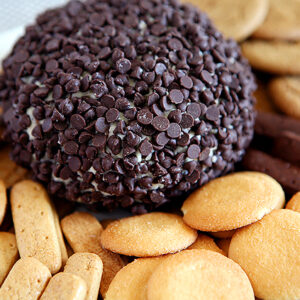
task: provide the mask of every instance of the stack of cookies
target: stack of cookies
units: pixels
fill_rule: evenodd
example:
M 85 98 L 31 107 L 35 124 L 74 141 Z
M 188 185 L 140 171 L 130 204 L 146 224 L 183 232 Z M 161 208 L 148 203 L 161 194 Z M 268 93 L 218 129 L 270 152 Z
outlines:
M 284 187 L 288 193 L 292 194 L 300 190 L 300 161 L 299 157 L 300 151 L 300 2 L 296 0 L 268 0 L 246 1 L 222 0 L 216 1 L 188 0 L 207 13 L 214 21 L 217 26 L 226 36 L 234 38 L 241 43 L 242 52 L 257 73 L 258 83 L 258 88 L 255 94 L 257 101 L 257 107 L 258 111 L 255 130 L 256 136 L 252 146 L 256 148 L 248 151 L 243 163 L 246 169 L 264 172 L 277 179 Z M 283 116 L 276 115 L 283 114 Z

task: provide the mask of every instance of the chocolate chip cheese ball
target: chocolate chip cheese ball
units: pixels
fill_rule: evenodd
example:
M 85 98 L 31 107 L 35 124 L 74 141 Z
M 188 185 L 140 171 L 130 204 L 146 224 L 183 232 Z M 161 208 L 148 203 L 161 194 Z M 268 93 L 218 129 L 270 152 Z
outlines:
M 174 0 L 89 0 L 85 2 L 72 1 L 63 7 L 46 12 L 38 17 L 35 24 L 28 27 L 3 63 L 4 75 L 1 81 L 1 97 L 3 101 L 10 101 L 11 107 L 5 112 L 6 135 L 13 143 L 12 157 L 18 163 L 32 169 L 36 179 L 47 185 L 51 194 L 87 204 L 98 203 L 107 208 L 124 207 L 135 213 L 141 213 L 155 208 L 233 169 L 234 163 L 240 160 L 253 135 L 254 114 L 252 93 L 255 87 L 254 80 L 247 62 L 241 56 L 240 50 L 234 41 L 224 39 L 204 14 L 191 6 L 181 4 Z

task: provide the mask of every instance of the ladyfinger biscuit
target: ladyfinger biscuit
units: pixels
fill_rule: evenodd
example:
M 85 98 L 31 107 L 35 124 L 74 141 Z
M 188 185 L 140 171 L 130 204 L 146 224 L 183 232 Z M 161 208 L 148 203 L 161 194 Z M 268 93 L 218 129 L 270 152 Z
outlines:
M 190 246 L 186 249 L 192 250 L 190 249 L 204 249 L 214 251 L 219 253 L 223 255 L 225 255 L 225 253 L 218 247 L 213 239 L 213 238 L 210 237 L 203 234 L 199 233 L 197 238 L 195 242 Z
M 39 300 L 82 300 L 87 299 L 86 296 L 87 290 L 85 281 L 80 277 L 74 274 L 61 272 L 55 275 L 50 281 L 47 287 Z
M 62 219 L 61 224 L 63 232 L 68 242 L 74 251 L 75 252 L 87 252 L 94 253 L 100 256 L 103 263 L 103 271 L 102 278 L 100 286 L 100 291 L 103 299 L 110 284 L 110 283 L 119 270 L 124 266 L 124 263 L 119 255 L 106 250 L 102 248 L 101 243 L 101 236 L 103 229 L 101 225 L 97 219 L 89 213 L 79 212 L 74 212 L 74 213 Z
M 260 219 L 274 209 L 283 207 L 285 200 L 284 191 L 278 182 L 271 177 L 265 174 L 256 172 L 237 172 L 213 180 L 194 192 L 187 198 L 183 204 L 182 209 L 184 215 L 183 219 L 190 227 L 203 231 L 212 232 L 235 229 L 252 223 Z
M 197 236 L 197 232 L 193 229 L 187 226 L 183 221 L 182 217 L 174 214 L 155 212 L 147 214 L 120 219 L 108 225 L 101 235 L 101 242 L 103 247 L 117 253 L 125 255 L 143 257 L 158 256 L 163 254 L 174 253 L 186 248 L 196 241 Z
M 209 17 L 213 20 L 219 30 L 227 37 L 233 38 L 239 41 L 243 40 L 249 36 L 263 23 L 268 11 L 268 0 L 262 0 L 241 1 L 233 0 L 213 0 L 215 1 L 207 0 L 185 0 L 184 2 L 192 3 L 203 11 L 207 13 Z
M 289 209 L 300 213 L 300 192 L 297 192 L 289 201 L 286 206 L 286 209 Z
M 2 286 L 0 289 L 0 300 L 34 300 L 39 299 L 48 282 L 51 277 L 51 273 L 46 266 L 36 259 L 32 257 L 25 257 L 17 261 L 9 273 Z
M 239 264 L 247 274 L 252 284 L 256 296 L 262 299 L 274 299 L 278 300 L 285 299 L 300 299 L 300 214 L 288 209 L 280 209 L 272 212 L 259 221 L 243 228 L 238 230 L 232 238 L 229 249 L 229 257 Z
M 39 260 L 48 267 L 52 274 L 58 272 L 62 264 L 62 258 L 53 212 L 52 205 L 46 191 L 41 185 L 32 181 L 26 180 L 14 185 L 11 192 L 11 204 L 13 219 L 18 247 L 21 258 L 26 257 L 34 257 Z
M 0 286 L 16 261 L 17 261 L 18 257 L 18 252 L 15 235 L 11 233 L 5 232 L 0 232 Z
M 93 253 L 74 253 L 68 260 L 64 268 L 64 272 L 71 273 L 80 276 L 85 282 L 87 287 L 87 291 L 86 300 L 97 300 L 99 292 L 100 285 L 103 269 L 103 265 L 101 260 L 99 256 Z
M 193 299 L 198 300 L 206 299 L 211 300 L 217 299 L 230 300 L 244 300 L 248 299 L 254 300 L 254 294 L 249 280 L 247 276 L 240 266 L 225 256 L 213 251 L 203 250 L 186 250 L 170 256 L 160 263 L 158 267 L 153 272 L 147 284 L 147 300 L 189 300 Z
M 294 166 L 287 162 L 277 158 L 275 158 L 261 151 L 256 150 L 252 149 L 248 149 L 242 163 L 245 168 L 249 170 L 260 172 L 264 172 L 278 181 L 284 188 L 287 193 L 293 194 L 300 190 L 300 168 Z
M 6 211 L 7 203 L 7 201 L 6 188 L 4 183 L 1 179 L 0 181 L 0 225 L 1 225 L 4 219 Z

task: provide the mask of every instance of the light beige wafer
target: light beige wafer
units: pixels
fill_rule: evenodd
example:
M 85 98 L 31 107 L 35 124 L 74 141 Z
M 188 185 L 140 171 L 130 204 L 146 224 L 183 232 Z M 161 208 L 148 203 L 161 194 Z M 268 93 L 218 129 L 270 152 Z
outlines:
M 19 252 L 21 257 L 35 257 L 48 267 L 52 274 L 58 272 L 62 264 L 62 259 L 60 247 L 57 234 L 53 212 L 52 205 L 45 189 L 39 184 L 29 180 L 25 180 L 14 185 L 11 192 L 11 206 L 17 242 Z
M 297 192 L 289 201 L 286 205 L 286 209 L 290 209 L 296 211 L 296 212 L 300 212 L 300 192 Z
M 3 284 L 0 289 L 0 300 L 34 300 L 38 299 L 45 288 L 48 282 L 51 277 L 51 273 L 46 266 L 36 259 L 31 257 L 27 257 L 21 259 L 17 261 L 9 273 Z
M 165 258 L 165 256 L 154 258 L 143 258 L 137 259 L 130 263 L 117 273 L 117 274 L 111 283 L 109 288 L 107 292 L 105 300 L 116 300 L 120 299 L 125 300 L 143 300 L 147 299 L 146 290 L 147 283 L 149 279 L 153 272 L 157 267 Z
M 214 237 L 224 239 L 224 238 L 228 238 L 232 237 L 236 230 L 234 229 L 232 230 L 222 231 L 214 232 L 210 232 L 210 234 Z
M 238 172 L 212 180 L 207 184 L 190 195 L 184 203 L 182 209 L 184 215 L 183 219 L 191 227 L 204 231 L 219 231 L 235 229 L 252 223 L 260 219 L 274 209 L 283 207 L 285 200 L 285 196 L 282 188 L 277 181 L 265 174 L 257 172 Z
M 99 256 L 93 253 L 74 253 L 68 260 L 64 268 L 64 272 L 71 273 L 80 276 L 85 281 L 87 288 L 87 293 L 85 299 L 88 300 L 97 300 L 99 292 L 100 285 L 103 269 L 103 265 L 101 260 Z
M 195 242 L 190 246 L 186 249 L 204 249 L 214 251 L 219 253 L 223 255 L 225 255 L 225 254 L 222 249 L 220 249 L 212 238 L 203 234 L 199 233 L 197 238 Z
M 244 270 L 248 276 L 252 284 L 256 296 L 263 299 L 300 299 L 300 214 L 291 210 L 285 209 L 281 209 L 272 212 L 261 220 L 237 231 L 232 238 L 229 249 L 229 257 L 238 263 Z
M 116 274 L 124 265 L 124 263 L 119 255 L 106 250 L 102 248 L 100 239 L 103 229 L 101 225 L 97 219 L 90 214 L 82 212 L 77 212 L 65 217 L 61 222 L 62 229 L 64 234 L 70 245 L 75 252 L 87 252 L 94 253 L 100 256 L 103 263 L 103 271 L 102 278 L 100 286 L 100 291 L 103 298 L 112 280 Z
M 16 261 L 17 261 L 18 257 L 18 251 L 15 236 L 14 234 L 6 232 L 0 232 L 0 286 Z
M 68 273 L 60 272 L 53 277 L 50 281 L 47 287 L 39 300 L 82 300 L 86 299 L 87 289 L 85 281 L 80 277 L 74 274 Z
M 221 248 L 224 252 L 227 257 L 228 256 L 229 246 L 230 246 L 231 238 L 227 238 L 223 239 L 220 239 L 216 241 L 216 243 L 220 249 Z
M 148 282 L 147 291 L 148 300 L 200 300 L 204 299 L 211 300 L 220 299 L 227 300 L 254 299 L 253 291 L 250 282 L 242 268 L 237 264 L 223 255 L 209 250 L 186 250 L 173 255 L 164 260 L 156 269 L 152 274 Z
M 155 212 L 142 215 L 130 217 L 118 220 L 108 225 L 108 227 L 102 232 L 101 241 L 103 247 L 117 253 L 132 256 L 144 257 L 155 256 L 176 252 L 186 248 L 192 244 L 197 239 L 197 232 L 185 224 L 180 216 L 174 214 Z
M 269 86 L 269 92 L 275 104 L 281 111 L 290 116 L 300 119 L 300 77 L 285 76 L 283 77 L 279 77 L 274 79 L 270 81 Z M 300 0 L 299 3 L 300 5 Z
M 244 55 L 249 61 L 252 67 L 259 70 L 266 72 L 277 74 L 286 75 L 295 75 L 300 74 L 300 42 L 295 43 L 291 43 L 283 41 L 269 41 L 255 40 L 251 40 L 243 43 L 241 47 Z
M 270 0 L 270 7 L 266 18 L 261 26 L 254 32 L 253 36 L 258 38 L 265 39 L 281 39 L 300 40 L 300 0 Z
M 268 0 L 256 0 L 246 1 L 226 0 L 185 0 L 182 2 L 188 2 L 193 4 L 208 14 L 208 15 L 213 21 L 218 29 L 227 37 L 231 37 L 239 41 L 243 40 L 249 36 L 263 23 L 268 11 Z
M 268 94 L 267 87 L 262 83 L 258 81 L 258 87 L 256 91 L 254 92 L 254 96 L 256 100 L 256 102 L 255 109 L 259 111 L 268 112 L 277 112 L 277 110 L 269 95 Z
M 4 183 L 1 179 L 0 181 L 0 225 L 1 225 L 4 219 L 6 211 L 7 203 L 7 201 L 6 188 Z
M 11 160 L 9 155 L 10 151 L 10 147 L 3 147 L 5 148 L 0 149 L 0 179 L 4 181 L 6 188 L 10 187 L 17 182 L 24 179 L 27 176 L 28 172 L 27 170 L 19 166 L 14 162 Z

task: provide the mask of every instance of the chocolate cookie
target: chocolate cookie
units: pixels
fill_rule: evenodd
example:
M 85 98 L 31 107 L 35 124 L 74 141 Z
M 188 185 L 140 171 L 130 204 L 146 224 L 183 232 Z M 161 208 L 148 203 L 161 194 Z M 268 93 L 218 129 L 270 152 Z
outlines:
M 206 16 L 193 7 L 184 5 L 174 0 L 112 0 L 106 1 L 90 0 L 85 2 L 71 1 L 66 6 L 46 12 L 39 16 L 35 24 L 27 28 L 25 35 L 18 40 L 11 53 L 3 62 L 4 73 L 0 85 L 0 97 L 3 102 L 8 100 L 13 105 L 5 112 L 6 136 L 13 144 L 12 157 L 19 164 L 32 168 L 36 179 L 47 185 L 51 194 L 83 203 L 98 203 L 107 208 L 123 207 L 131 209 L 133 213 L 144 213 L 231 170 L 236 162 L 240 160 L 252 138 L 254 118 L 252 94 L 255 86 L 249 65 L 242 56 L 236 43 L 223 38 Z

